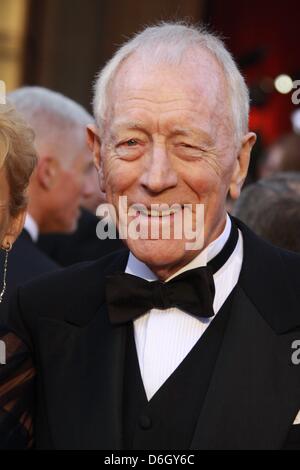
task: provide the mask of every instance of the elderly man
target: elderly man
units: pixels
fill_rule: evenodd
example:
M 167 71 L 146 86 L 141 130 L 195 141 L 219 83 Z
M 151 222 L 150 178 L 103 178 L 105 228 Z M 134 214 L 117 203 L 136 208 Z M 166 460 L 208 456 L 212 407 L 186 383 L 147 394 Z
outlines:
M 102 201 L 103 195 L 98 189 L 97 173 L 86 140 L 86 126 L 92 122 L 93 118 L 82 106 L 59 93 L 40 87 L 23 87 L 9 94 L 9 98 L 35 131 L 37 149 L 39 157 L 38 165 L 31 180 L 29 191 L 29 205 L 24 230 L 17 244 L 11 263 L 15 265 L 9 272 L 9 276 L 14 275 L 14 280 L 10 279 L 11 286 L 30 279 L 39 274 L 55 269 L 59 266 L 89 259 L 95 259 L 119 247 L 118 240 L 100 242 L 96 235 L 96 228 L 98 219 L 95 215 L 96 206 Z M 92 209 L 93 214 L 83 208 Z
M 86 173 L 91 170 L 91 156 L 86 144 L 84 130 L 86 125 L 91 122 L 91 117 L 82 106 L 70 99 L 56 92 L 40 87 L 24 87 L 13 92 L 9 95 L 9 99 L 34 130 L 36 138 L 35 142 L 39 158 L 38 165 L 32 179 L 29 190 L 29 205 L 28 210 L 29 216 L 26 222 L 26 226 L 33 239 L 37 238 L 38 233 L 48 233 L 52 232 L 71 233 L 76 229 L 80 212 L 79 210 L 81 199 L 90 195 L 91 188 L 87 185 Z
M 237 220 L 230 219 L 225 210 L 226 193 L 237 199 L 246 174 L 255 135 L 247 131 L 248 95 L 244 81 L 221 41 L 207 32 L 179 24 L 163 24 L 143 31 L 119 50 L 98 77 L 94 104 L 98 127 L 89 126 L 89 139 L 100 175 L 101 185 L 114 209 L 119 229 L 133 228 L 125 241 L 128 249 L 89 264 L 80 265 L 46 277 L 19 290 L 12 307 L 7 334 L 18 338 L 23 360 L 16 358 L 16 348 L 11 352 L 2 373 L 2 403 L 9 409 L 17 408 L 20 422 L 25 423 L 28 431 L 23 441 L 35 439 L 36 448 L 80 449 L 275 449 L 299 446 L 300 370 L 297 346 L 299 339 L 299 257 L 266 244 Z M 194 245 L 183 229 L 178 237 L 177 222 L 187 206 L 193 227 L 203 234 Z M 36 374 L 34 410 L 21 404 L 30 394 L 33 374 Z M 9 423 L 0 430 L 18 434 L 20 427 Z M 9 399 L 16 383 L 22 399 Z M 170 236 L 166 240 L 161 229 L 170 224 Z M 156 224 L 160 231 L 152 236 L 147 229 Z M 204 223 L 199 209 L 204 206 Z M 130 209 L 124 210 L 124 197 Z

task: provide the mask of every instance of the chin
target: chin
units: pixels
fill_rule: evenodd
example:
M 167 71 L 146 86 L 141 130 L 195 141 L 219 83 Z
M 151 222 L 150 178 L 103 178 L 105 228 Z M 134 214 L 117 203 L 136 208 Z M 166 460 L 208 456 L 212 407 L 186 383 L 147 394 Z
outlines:
M 68 231 L 69 235 L 70 234 L 74 233 L 77 229 L 78 228 L 78 224 L 77 221 L 71 225 Z
M 70 223 L 63 225 L 65 226 L 61 226 L 59 230 L 56 231 L 62 233 L 67 234 L 71 234 L 75 232 L 77 228 L 78 225 L 77 220 L 76 221 L 68 222 Z
M 134 256 L 151 268 L 165 268 L 184 263 L 184 260 L 190 256 L 194 252 L 189 251 L 187 252 L 185 248 L 185 241 L 181 240 L 127 240 L 126 243 L 128 247 Z

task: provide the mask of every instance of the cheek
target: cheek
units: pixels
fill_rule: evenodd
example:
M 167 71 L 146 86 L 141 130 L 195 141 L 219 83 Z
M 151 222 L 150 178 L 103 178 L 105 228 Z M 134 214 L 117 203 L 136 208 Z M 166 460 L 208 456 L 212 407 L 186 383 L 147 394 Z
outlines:
M 83 172 L 76 172 L 72 173 L 69 179 L 69 184 L 72 192 L 73 191 L 74 193 L 80 191 L 83 185 L 84 181 L 84 176 Z
M 133 185 L 137 178 L 140 172 L 140 166 L 137 161 L 127 162 L 122 161 L 118 159 L 114 159 L 107 162 L 104 166 L 104 181 L 107 197 L 110 198 L 114 197 L 115 195 L 119 195 L 127 191 Z
M 186 186 L 192 189 L 197 196 L 201 200 L 215 192 L 219 192 L 220 188 L 222 184 L 222 178 L 214 171 L 206 165 L 199 165 L 198 168 L 190 168 L 182 174 L 182 178 L 184 179 Z
M 63 207 L 70 208 L 77 204 L 78 204 L 79 199 L 81 194 L 81 187 L 76 180 L 69 178 L 64 181 L 64 182 L 58 195 L 59 200 L 60 199 L 62 208 Z

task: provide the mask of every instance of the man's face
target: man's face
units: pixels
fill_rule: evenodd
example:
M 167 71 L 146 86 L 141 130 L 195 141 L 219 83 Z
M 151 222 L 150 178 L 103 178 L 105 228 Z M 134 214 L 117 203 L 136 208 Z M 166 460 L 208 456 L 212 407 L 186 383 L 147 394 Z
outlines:
M 225 198 L 236 168 L 237 152 L 235 148 L 229 99 L 225 80 L 221 68 L 210 54 L 204 50 L 196 56 L 190 51 L 182 66 L 144 64 L 138 57 L 132 56 L 121 67 L 110 90 L 110 102 L 99 154 L 107 200 L 118 209 L 119 196 L 127 196 L 129 205 L 141 203 L 150 208 L 151 204 L 192 204 L 195 219 L 197 204 L 204 204 L 204 247 L 220 234 L 225 224 Z M 180 239 L 124 240 L 134 255 L 153 269 L 162 279 L 174 273 L 197 255 L 199 251 L 186 250 L 186 238 Z M 139 215 L 141 224 L 150 222 L 151 216 Z M 164 218 L 160 217 L 161 225 Z
M 40 229 L 42 233 L 57 232 L 66 233 L 70 233 L 76 230 L 78 221 L 80 214 L 80 208 L 82 200 L 86 197 L 89 197 L 90 190 L 90 186 L 86 177 L 90 169 L 91 157 L 90 151 L 86 148 L 79 151 L 74 149 L 74 157 L 70 159 L 70 162 L 67 167 L 63 167 L 59 160 L 55 160 L 55 175 L 49 191 L 46 196 L 48 200 L 45 211 L 45 216 L 41 225 Z
M 85 179 L 85 185 L 86 189 L 85 194 L 81 202 L 81 206 L 95 214 L 97 209 L 99 205 L 106 202 L 106 197 L 104 193 L 100 190 L 98 174 L 92 159 L 90 155 L 90 162 L 87 168 Z

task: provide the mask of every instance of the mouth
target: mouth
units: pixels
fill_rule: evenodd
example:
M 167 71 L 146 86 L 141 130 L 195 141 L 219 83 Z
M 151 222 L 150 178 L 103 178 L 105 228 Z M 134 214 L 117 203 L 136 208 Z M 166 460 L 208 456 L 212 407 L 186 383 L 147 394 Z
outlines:
M 173 216 L 178 213 L 183 209 L 183 205 L 178 204 L 174 204 L 169 208 L 160 208 L 160 204 L 154 204 L 155 207 L 146 207 L 145 205 L 141 204 L 134 204 L 132 207 L 132 212 L 130 215 L 130 210 L 128 215 L 141 216 L 155 218 L 160 218 L 169 217 Z M 166 204 L 162 204 L 162 206 L 166 206 Z

